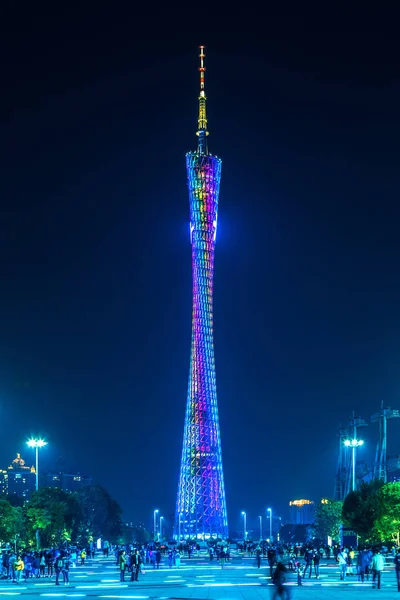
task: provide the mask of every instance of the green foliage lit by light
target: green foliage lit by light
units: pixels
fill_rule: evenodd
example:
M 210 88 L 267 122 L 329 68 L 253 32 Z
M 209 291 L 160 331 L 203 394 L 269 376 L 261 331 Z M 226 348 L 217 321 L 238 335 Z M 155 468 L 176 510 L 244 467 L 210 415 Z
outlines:
M 383 541 L 394 541 L 399 547 L 400 543 L 400 482 L 386 483 L 377 493 L 377 498 L 380 505 L 380 514 L 376 519 L 374 523 L 374 532 L 376 537 Z
M 339 539 L 340 526 L 342 522 L 342 516 L 343 502 L 338 500 L 331 500 L 323 498 L 316 508 L 315 517 L 315 530 L 316 536 L 326 541 L 329 535 L 334 541 Z
M 16 543 L 23 547 L 36 545 L 37 548 L 74 543 L 85 545 L 97 538 L 101 537 L 112 542 L 116 541 L 121 532 L 121 509 L 115 500 L 111 498 L 107 491 L 99 486 L 91 486 L 74 493 L 65 492 L 57 488 L 42 488 L 32 494 L 30 501 L 23 506 L 14 506 L 5 498 L 0 498 L 0 545 L 9 542 Z

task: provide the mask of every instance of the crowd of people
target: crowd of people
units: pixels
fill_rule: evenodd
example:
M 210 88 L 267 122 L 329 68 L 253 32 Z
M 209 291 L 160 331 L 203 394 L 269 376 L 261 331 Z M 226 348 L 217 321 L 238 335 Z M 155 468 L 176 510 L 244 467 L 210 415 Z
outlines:
M 82 549 L 73 548 L 65 550 L 54 548 L 38 552 L 27 549 L 16 552 L 11 549 L 0 551 L 0 578 L 9 580 L 16 584 L 20 584 L 22 580 L 27 580 L 35 578 L 44 578 L 55 579 L 55 585 L 60 585 L 60 580 L 61 576 L 64 584 L 69 586 L 69 572 L 71 566 L 76 566 L 77 563 L 84 565 L 87 555 L 94 557 L 94 548 Z
M 268 564 L 269 574 L 276 589 L 277 597 L 286 597 L 288 590 L 285 584 L 290 573 L 297 575 L 297 584 L 301 585 L 305 578 L 320 577 L 320 562 L 323 557 L 334 560 L 338 564 L 340 581 L 357 575 L 359 583 L 371 581 L 373 587 L 380 589 L 382 576 L 385 566 L 385 557 L 380 548 L 375 549 L 363 547 L 356 551 L 351 547 L 341 547 L 337 544 L 330 546 L 316 546 L 312 544 L 294 545 L 279 543 L 275 544 L 246 542 L 237 546 L 237 551 L 254 558 L 257 567 L 261 568 L 263 560 Z M 71 547 L 66 549 L 55 548 L 41 551 L 23 550 L 17 553 L 12 549 L 0 550 L 0 578 L 9 580 L 18 585 L 21 581 L 36 578 L 53 578 L 56 586 L 62 581 L 65 585 L 69 585 L 69 570 L 78 564 L 84 565 L 87 557 L 94 558 L 94 547 L 82 548 Z M 200 546 L 195 543 L 178 544 L 171 546 L 152 543 L 146 545 L 132 544 L 112 547 L 107 541 L 103 548 L 103 556 L 108 557 L 111 550 L 115 559 L 115 563 L 120 575 L 120 581 L 125 581 L 127 576 L 133 582 L 139 581 L 139 574 L 145 574 L 146 569 L 159 569 L 161 565 L 179 569 L 183 555 L 190 560 L 193 554 L 200 551 Z M 222 569 L 231 559 L 230 545 L 224 543 L 208 543 L 207 550 L 210 563 L 217 560 Z M 400 549 L 393 549 L 393 557 L 399 593 L 400 591 Z

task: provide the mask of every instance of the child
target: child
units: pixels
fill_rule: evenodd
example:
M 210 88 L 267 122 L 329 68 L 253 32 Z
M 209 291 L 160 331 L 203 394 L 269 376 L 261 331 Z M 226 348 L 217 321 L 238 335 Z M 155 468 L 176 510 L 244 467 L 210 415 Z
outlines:
M 304 566 L 299 562 L 301 561 L 296 561 L 295 564 L 295 566 L 297 574 L 297 585 L 300 586 L 302 585 L 302 579 L 304 572 Z

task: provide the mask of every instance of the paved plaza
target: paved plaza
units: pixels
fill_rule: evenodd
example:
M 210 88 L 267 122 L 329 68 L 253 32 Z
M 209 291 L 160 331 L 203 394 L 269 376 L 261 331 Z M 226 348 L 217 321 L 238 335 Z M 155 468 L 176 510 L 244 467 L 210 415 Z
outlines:
M 272 597 L 274 588 L 271 584 L 268 565 L 264 560 L 259 570 L 256 566 L 255 559 L 239 554 L 233 556 L 231 561 L 222 569 L 216 561 L 209 563 L 208 556 L 204 554 L 190 559 L 182 559 L 180 568 L 171 567 L 162 562 L 158 571 L 147 565 L 145 574 L 140 576 L 139 582 L 130 582 L 128 572 L 125 582 L 120 582 L 118 569 L 113 558 L 88 560 L 86 565 L 70 568 L 70 586 L 56 586 L 54 578 L 29 579 L 18 585 L 6 580 L 0 580 L 0 596 L 24 596 L 46 598 L 88 598 L 141 600 L 142 599 L 168 600 L 190 598 L 194 600 L 211 599 L 220 600 L 264 600 Z M 323 560 L 320 566 L 320 578 L 305 579 L 302 587 L 296 586 L 296 575 L 289 575 L 289 584 L 293 599 L 322 600 L 342 597 L 367 599 L 378 596 L 382 600 L 397 597 L 398 593 L 393 564 L 389 563 L 382 576 L 382 590 L 372 589 L 371 582 L 362 584 L 357 582 L 357 576 L 348 576 L 345 582 L 339 581 L 339 571 L 335 562 Z

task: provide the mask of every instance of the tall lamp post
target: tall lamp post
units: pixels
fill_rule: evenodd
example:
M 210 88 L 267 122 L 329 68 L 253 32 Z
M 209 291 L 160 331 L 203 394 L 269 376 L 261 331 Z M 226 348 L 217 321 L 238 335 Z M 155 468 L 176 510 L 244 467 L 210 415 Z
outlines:
M 269 512 L 269 518 L 270 524 L 269 522 L 270 528 L 269 526 L 270 532 L 270 541 L 272 541 L 272 509 L 268 507 L 267 512 Z
M 260 528 L 260 540 L 261 542 L 263 538 L 262 523 L 262 516 L 259 516 Z
M 242 511 L 243 520 L 244 534 L 244 541 L 246 541 L 247 537 L 247 516 L 245 511 Z
M 162 525 L 164 517 L 162 516 L 160 516 L 160 541 L 162 541 Z
M 344 445 L 351 448 L 352 450 L 352 491 L 356 491 L 356 479 L 355 475 L 356 457 L 356 448 L 362 446 L 364 443 L 364 441 L 360 439 L 361 440 L 355 438 L 351 439 L 348 439 L 344 441 Z
M 27 441 L 27 445 L 32 448 L 35 448 L 36 462 L 36 491 L 38 491 L 39 487 L 39 448 L 46 446 L 48 442 L 47 442 L 42 439 L 39 438 L 35 439 L 33 438 Z
M 156 516 L 159 511 L 159 509 L 155 509 L 153 512 L 153 520 L 154 540 L 156 539 L 156 531 L 157 527 Z

